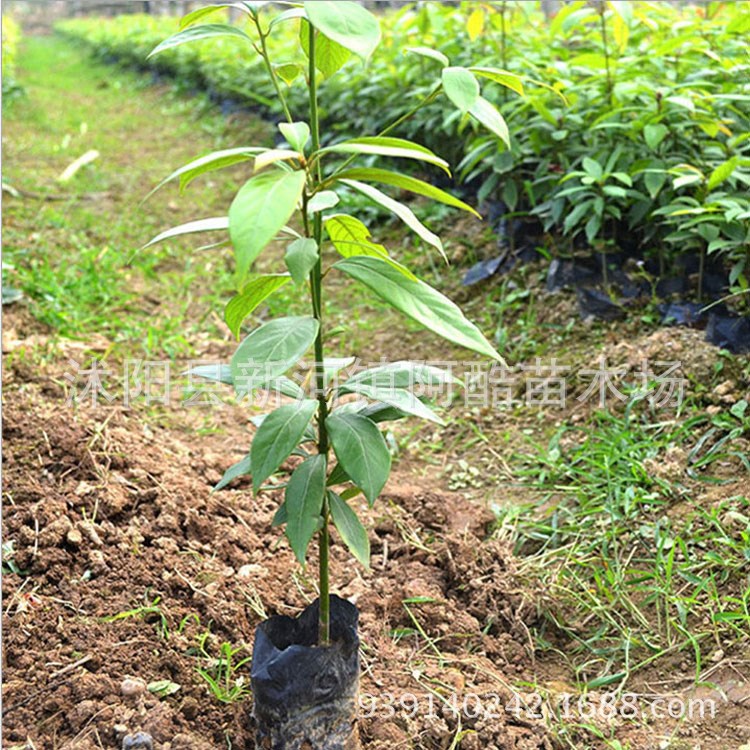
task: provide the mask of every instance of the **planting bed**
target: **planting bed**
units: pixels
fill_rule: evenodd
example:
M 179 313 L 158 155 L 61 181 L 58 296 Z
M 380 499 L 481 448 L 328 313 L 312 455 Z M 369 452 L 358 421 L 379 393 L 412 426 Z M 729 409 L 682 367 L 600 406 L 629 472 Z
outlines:
M 3 146 L 9 184 L 24 191 L 3 206 L 8 283 L 24 295 L 3 309 L 3 634 L 3 744 L 10 750 L 116 750 L 128 733 L 148 732 L 156 750 L 253 748 L 249 664 L 254 627 L 270 613 L 297 614 L 314 596 L 314 558 L 306 571 L 298 566 L 281 532 L 270 527 L 282 490 L 255 497 L 246 477 L 218 494 L 210 489 L 249 446 L 253 411 L 230 404 L 218 414 L 145 404 L 69 407 L 71 361 L 99 357 L 120 373 L 128 358 L 171 359 L 177 373 L 189 359 L 227 360 L 235 345 L 215 312 L 231 291 L 230 271 L 221 252 L 200 255 L 185 244 L 141 254 L 133 252 L 161 227 L 188 219 L 196 194 L 167 194 L 140 209 L 142 195 L 176 165 L 199 153 L 236 143 L 238 133 L 267 128 L 246 115 L 225 121 L 206 105 L 88 60 L 82 52 L 55 38 L 26 40 L 18 60 L 19 81 L 26 92 L 6 116 Z M 447 221 L 446 248 L 460 268 L 434 269 L 397 231 L 377 220 L 371 228 L 463 306 L 521 371 L 520 395 L 536 358 L 592 367 L 602 353 L 615 365 L 680 360 L 687 387 L 682 411 L 628 412 L 618 403 L 608 416 L 572 398 L 566 407 L 491 409 L 453 404 L 444 429 L 399 426 L 391 437 L 396 470 L 373 511 L 363 507 L 373 551 L 371 571 L 355 566 L 337 538 L 333 546 L 334 593 L 354 599 L 361 612 L 362 665 L 360 732 L 365 750 L 393 748 L 485 750 L 738 750 L 750 743 L 747 558 L 750 554 L 747 402 L 750 372 L 747 359 L 708 345 L 701 330 L 659 328 L 659 311 L 627 308 L 621 320 L 581 322 L 577 298 L 568 291 L 547 291 L 547 266 L 529 263 L 467 289 L 459 281 L 474 261 L 495 255 L 496 239 L 479 222 Z M 696 720 L 563 716 L 559 709 L 565 693 L 598 706 L 626 664 L 625 690 L 637 692 L 644 707 L 656 695 L 716 700 L 716 713 Z M 397 331 L 388 312 L 373 304 L 380 326 L 343 340 L 364 359 L 453 356 L 434 338 Z M 206 192 L 205 215 L 218 215 L 232 198 L 233 182 L 216 175 Z M 55 179 L 75 157 L 93 147 L 102 155 L 65 187 Z M 329 314 L 339 324 L 351 317 L 351 301 L 336 289 Z M 611 552 L 612 535 L 639 553 L 632 565 L 628 549 Z M 224 284 L 220 291 L 207 288 L 208 265 Z M 665 579 L 639 589 L 643 571 Z M 295 310 L 292 295 L 277 304 Z M 625 652 L 631 634 L 637 657 Z

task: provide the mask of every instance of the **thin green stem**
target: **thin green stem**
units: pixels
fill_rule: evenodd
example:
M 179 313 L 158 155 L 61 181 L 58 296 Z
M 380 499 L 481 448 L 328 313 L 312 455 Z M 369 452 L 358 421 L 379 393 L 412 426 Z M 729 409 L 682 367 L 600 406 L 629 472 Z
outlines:
M 323 335 L 322 272 L 322 224 L 320 211 L 313 216 L 312 237 L 316 242 L 318 250 L 318 257 L 310 275 L 310 284 L 313 314 L 319 325 L 314 347 L 315 357 L 315 388 L 318 401 L 318 453 L 327 457 L 329 448 L 326 422 L 328 407 L 325 389 Z M 323 523 L 319 535 L 319 645 L 326 645 L 330 643 L 330 620 L 329 511 L 327 498 L 324 497 L 322 512 Z M 313 153 L 317 152 L 320 146 L 319 121 L 315 56 L 315 29 L 309 24 L 309 94 L 311 138 Z M 323 175 L 319 159 L 311 176 L 311 187 L 314 191 L 320 184 Z M 307 214 L 307 197 L 303 203 L 304 218 L 306 234 L 311 234 Z
M 260 38 L 261 48 L 259 51 L 282 107 L 286 119 L 291 123 L 293 119 L 285 97 L 278 81 L 278 77 L 275 72 L 271 63 L 267 47 L 266 41 L 268 33 L 264 34 L 261 28 L 259 16 L 256 14 L 253 19 Z

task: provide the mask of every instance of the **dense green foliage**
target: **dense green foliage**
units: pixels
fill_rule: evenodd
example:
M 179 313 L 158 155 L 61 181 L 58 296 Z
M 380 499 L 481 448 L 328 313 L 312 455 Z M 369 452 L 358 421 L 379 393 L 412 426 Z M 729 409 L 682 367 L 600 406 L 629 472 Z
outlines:
M 482 132 L 445 101 L 431 103 L 394 132 L 407 138 L 415 135 L 451 163 L 482 198 L 500 198 L 513 213 L 537 216 L 555 237 L 581 238 L 601 252 L 620 246 L 636 247 L 657 257 L 662 271 L 683 251 L 722 255 L 731 263 L 731 281 L 736 290 L 747 289 L 748 248 L 750 244 L 750 135 L 750 53 L 746 40 L 750 25 L 743 3 L 716 3 L 679 10 L 665 3 L 603 3 L 603 14 L 582 2 L 569 3 L 548 25 L 529 3 L 504 2 L 444 7 L 436 3 L 417 4 L 383 16 L 383 53 L 364 70 L 345 57 L 331 61 L 332 67 L 344 63 L 344 74 L 332 80 L 321 97 L 321 112 L 333 138 L 356 132 L 374 133 L 414 105 L 404 90 L 428 96 L 439 61 L 418 53 L 428 45 L 455 65 L 496 66 L 511 72 L 506 76 L 487 74 L 486 96 L 502 111 L 511 133 L 510 151 L 497 137 Z M 239 53 L 237 40 L 224 37 L 172 50 L 149 63 L 154 69 L 222 96 L 251 102 L 271 111 L 279 108 L 260 61 Z M 88 41 L 100 55 L 139 65 L 175 20 L 131 15 L 111 22 L 80 20 L 65 23 L 60 29 Z M 298 65 L 279 64 L 279 76 L 288 82 L 291 112 L 304 111 L 304 88 Z M 297 34 L 287 31 L 271 41 L 276 59 L 291 60 L 298 45 Z
M 16 80 L 15 74 L 16 63 L 18 48 L 21 38 L 21 30 L 19 25 L 14 18 L 5 14 L 2 18 L 2 90 L 3 96 L 19 91 L 19 86 Z

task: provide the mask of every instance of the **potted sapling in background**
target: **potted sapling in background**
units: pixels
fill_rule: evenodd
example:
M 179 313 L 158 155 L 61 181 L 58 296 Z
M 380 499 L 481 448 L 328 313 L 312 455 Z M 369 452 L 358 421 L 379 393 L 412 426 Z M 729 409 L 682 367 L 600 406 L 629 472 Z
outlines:
M 431 331 L 484 357 L 501 360 L 500 355 L 452 301 L 419 279 L 372 239 L 366 225 L 343 209 L 344 197 L 355 192 L 401 219 L 419 238 L 445 258 L 441 241 L 406 206 L 387 194 L 388 187 L 404 190 L 474 214 L 474 209 L 446 192 L 408 174 L 368 165 L 373 156 L 438 167 L 449 173 L 448 163 L 424 146 L 390 135 L 401 122 L 440 96 L 446 96 L 466 117 L 484 126 L 507 144 L 507 127 L 496 109 L 481 95 L 478 77 L 503 80 L 502 70 L 456 67 L 439 51 L 415 47 L 435 68 L 435 86 L 405 114 L 378 134 L 364 133 L 335 142 L 323 138 L 317 89 L 354 54 L 365 65 L 381 41 L 378 19 L 356 2 L 320 2 L 278 3 L 284 10 L 264 8 L 263 3 L 239 2 L 205 6 L 183 17 L 179 31 L 153 50 L 152 56 L 194 40 L 231 36 L 238 41 L 238 54 L 261 55 L 286 119 L 277 126 L 287 145 L 278 148 L 238 147 L 207 154 L 173 172 L 162 184 L 178 179 L 183 186 L 201 174 L 246 160 L 251 176 L 239 189 L 225 217 L 199 219 L 161 233 L 151 243 L 195 232 L 228 231 L 235 257 L 237 294 L 226 305 L 225 319 L 234 336 L 261 302 L 288 284 L 309 303 L 308 315 L 278 318 L 252 328 L 226 366 L 195 368 L 192 373 L 232 385 L 239 397 L 264 389 L 281 392 L 288 399 L 260 421 L 247 456 L 228 470 L 216 488 L 248 473 L 256 493 L 292 454 L 302 458 L 288 478 L 273 524 L 282 527 L 297 560 L 305 565 L 313 538 L 317 544 L 319 597 L 296 618 L 275 616 L 257 626 L 251 673 L 259 745 L 272 748 L 347 748 L 358 746 L 355 725 L 359 671 L 357 611 L 352 603 L 330 594 L 329 552 L 332 526 L 359 563 L 369 565 L 369 536 L 350 501 L 362 495 L 372 507 L 388 478 L 392 460 L 380 427 L 386 421 L 414 416 L 443 423 L 414 388 L 439 386 L 452 378 L 446 371 L 417 362 L 399 361 L 360 371 L 335 386 L 334 378 L 343 361 L 326 350 L 326 323 L 323 314 L 328 280 L 335 276 L 352 282 L 351 295 L 371 293 Z M 271 61 L 266 39 L 285 23 L 299 26 L 299 61 Z M 282 64 L 287 78 L 292 65 L 307 83 L 307 112 L 293 114 L 279 71 Z M 303 357 L 313 353 L 311 386 L 307 391 L 286 375 Z M 231 6 L 248 17 L 242 25 L 214 23 L 211 14 Z M 255 273 L 254 263 L 263 251 L 274 253 L 270 273 Z

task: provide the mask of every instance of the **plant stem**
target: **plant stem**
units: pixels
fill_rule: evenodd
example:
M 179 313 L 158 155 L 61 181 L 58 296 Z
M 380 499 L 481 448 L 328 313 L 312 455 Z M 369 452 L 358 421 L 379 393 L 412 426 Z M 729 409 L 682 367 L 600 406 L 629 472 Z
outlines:
M 264 34 L 261 28 L 259 16 L 256 13 L 253 17 L 260 39 L 261 46 L 260 53 L 281 105 L 287 121 L 291 123 L 293 119 L 276 74 L 270 61 L 266 41 L 268 34 Z
M 610 57 L 609 53 L 607 32 L 605 14 L 605 5 L 602 1 L 600 8 L 600 14 L 601 32 L 606 70 L 606 77 L 608 98 L 611 106 L 613 103 L 613 84 L 610 66 Z
M 313 314 L 319 324 L 318 333 L 314 344 L 316 393 L 318 400 L 318 453 L 327 457 L 328 451 L 328 437 L 325 423 L 328 412 L 328 406 L 325 392 L 322 306 L 322 224 L 320 212 L 316 212 L 313 218 L 313 226 L 312 235 L 318 247 L 318 258 L 311 272 L 310 281 Z M 330 641 L 329 546 L 329 513 L 327 497 L 324 497 L 322 511 L 323 524 L 319 534 L 319 645 L 328 645 Z M 315 57 L 315 28 L 309 23 L 309 87 L 310 121 L 312 148 L 314 153 L 318 151 L 320 144 Z M 313 189 L 317 188 L 321 181 L 321 168 L 319 159 L 312 177 Z M 305 214 L 305 223 L 309 230 L 307 215 L 307 200 L 303 207 Z

